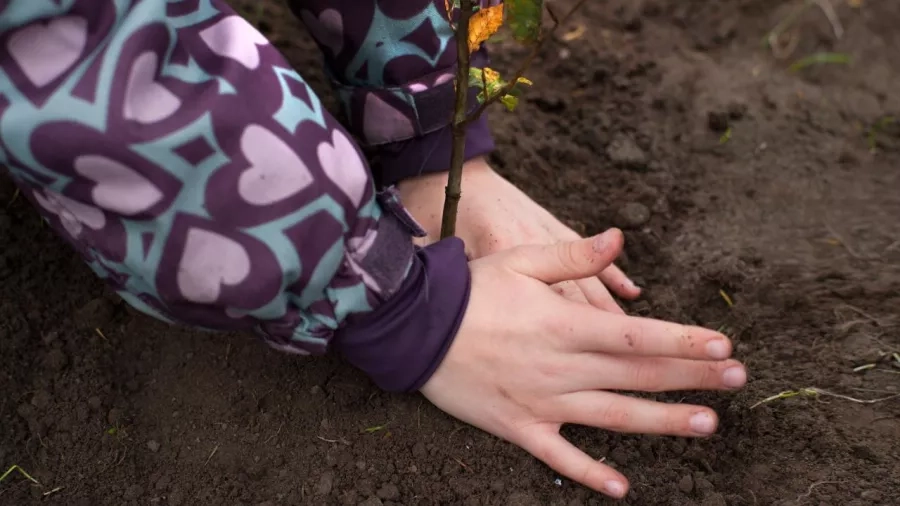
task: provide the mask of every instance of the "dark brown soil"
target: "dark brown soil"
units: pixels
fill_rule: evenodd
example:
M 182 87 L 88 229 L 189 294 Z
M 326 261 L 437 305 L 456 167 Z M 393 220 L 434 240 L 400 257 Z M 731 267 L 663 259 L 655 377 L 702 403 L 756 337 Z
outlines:
M 787 59 L 779 60 L 759 42 L 796 4 L 777 0 L 619 0 L 590 2 L 574 23 L 586 27 L 580 39 L 550 43 L 529 76 L 537 83 L 517 113 L 492 115 L 501 147 L 494 160 L 501 172 L 586 234 L 617 224 L 627 228 L 627 269 L 647 287 L 645 298 L 629 306 L 633 312 L 725 329 L 736 338 L 738 355 L 752 369 L 749 387 L 737 394 L 676 394 L 662 398 L 710 404 L 722 415 L 721 431 L 709 440 L 627 436 L 574 427 L 565 433 L 594 456 L 605 457 L 634 481 L 626 505 L 841 505 L 896 504 L 900 481 L 900 398 L 866 405 L 835 397 L 794 397 L 751 408 L 756 402 L 784 390 L 813 387 L 860 399 L 878 399 L 900 391 L 900 363 L 880 362 L 876 369 L 852 371 L 900 347 L 900 132 L 883 121 L 871 147 L 867 129 L 887 115 L 900 113 L 900 11 L 893 0 L 866 0 L 858 10 L 833 0 L 846 32 L 838 42 L 821 10 L 811 8 L 795 27 L 797 46 Z M 382 395 L 358 373 L 334 358 L 304 360 L 271 351 L 251 337 L 214 335 L 173 328 L 134 314 L 109 295 L 76 255 L 61 245 L 3 178 L 0 187 L 0 250 L 0 472 L 17 463 L 42 483 L 38 487 L 15 473 L 0 484 L 0 504 L 128 505 L 340 504 L 605 505 L 605 499 L 558 477 L 526 453 L 454 421 L 417 396 Z M 316 50 L 280 3 L 260 0 L 257 20 L 325 96 Z M 789 63 L 819 51 L 846 52 L 855 58 L 850 65 L 820 65 L 792 74 Z M 496 66 L 507 69 L 520 60 L 521 50 L 496 47 Z M 719 290 L 734 299 L 730 309 Z

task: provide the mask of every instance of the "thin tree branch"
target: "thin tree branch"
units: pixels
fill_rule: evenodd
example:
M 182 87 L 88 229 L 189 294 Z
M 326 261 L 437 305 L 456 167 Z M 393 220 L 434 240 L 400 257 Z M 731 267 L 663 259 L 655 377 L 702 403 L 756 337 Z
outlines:
M 441 239 L 454 236 L 459 202 L 461 195 L 462 168 L 465 156 L 465 147 L 467 123 L 466 118 L 468 99 L 468 73 L 470 66 L 470 56 L 468 44 L 469 34 L 469 24 L 473 11 L 474 4 L 473 0 L 460 0 L 459 18 L 456 33 L 457 59 L 456 95 L 454 116 L 452 126 L 452 145 L 450 169 L 447 184 L 445 188 L 445 199 L 442 216 Z
M 478 120 L 478 119 L 488 107 L 499 100 L 504 96 L 510 93 L 517 84 L 519 79 L 523 77 L 542 48 L 544 43 L 548 39 L 555 33 L 559 26 L 565 24 L 568 20 L 587 0 L 578 0 L 576 3 L 563 17 L 559 19 L 553 14 L 550 15 L 554 22 L 552 27 L 549 32 L 543 33 L 539 36 L 531 52 L 526 58 L 522 65 L 518 68 L 513 78 L 496 93 L 488 97 L 485 91 L 485 99 L 476 110 L 471 113 L 465 120 L 467 124 Z

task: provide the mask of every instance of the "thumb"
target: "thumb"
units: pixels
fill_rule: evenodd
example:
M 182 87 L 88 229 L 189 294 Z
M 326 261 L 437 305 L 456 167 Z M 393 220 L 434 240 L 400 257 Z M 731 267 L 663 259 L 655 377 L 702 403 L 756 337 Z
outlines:
M 538 279 L 548 284 L 554 284 L 566 281 L 582 279 L 598 275 L 613 263 L 623 250 L 624 238 L 620 230 L 613 228 L 599 235 L 589 238 L 560 242 L 552 245 L 540 246 L 524 246 L 513 251 L 507 263 L 508 267 L 521 274 Z

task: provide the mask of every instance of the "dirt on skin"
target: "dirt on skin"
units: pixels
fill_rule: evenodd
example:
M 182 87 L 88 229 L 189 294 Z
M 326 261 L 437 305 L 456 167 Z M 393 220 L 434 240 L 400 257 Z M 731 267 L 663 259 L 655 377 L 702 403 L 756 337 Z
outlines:
M 604 458 L 632 479 L 633 490 L 622 504 L 727 506 L 896 504 L 900 481 L 900 398 L 862 405 L 846 398 L 801 396 L 750 407 L 777 392 L 813 386 L 856 399 L 879 399 L 900 391 L 900 367 L 878 354 L 900 351 L 900 133 L 882 118 L 900 112 L 900 12 L 892 0 L 867 0 L 857 9 L 833 0 L 844 32 L 839 42 L 823 12 L 813 7 L 794 25 L 795 49 L 781 61 L 760 43 L 765 33 L 788 16 L 796 3 L 777 0 L 619 0 L 589 3 L 564 31 L 584 26 L 581 37 L 549 43 L 529 75 L 536 83 L 514 115 L 495 110 L 492 116 L 500 146 L 493 160 L 499 170 L 582 233 L 595 233 L 615 224 L 627 230 L 627 270 L 646 287 L 645 297 L 626 306 L 633 313 L 721 328 L 735 338 L 737 356 L 751 368 L 749 387 L 739 393 L 675 393 L 658 398 L 711 405 L 721 414 L 721 431 L 706 440 L 620 435 L 587 428 L 566 428 L 565 434 L 596 458 Z M 381 394 L 361 375 L 335 358 L 301 359 L 271 351 L 253 337 L 210 334 L 170 327 L 130 311 L 57 239 L 4 178 L 0 182 L 0 422 L 0 468 L 18 464 L 41 483 L 36 486 L 15 472 L 0 483 L 0 505 L 275 505 L 606 505 L 608 500 L 557 476 L 523 451 L 453 420 L 419 397 Z M 242 6 L 324 96 L 329 96 L 313 44 L 279 1 L 245 2 Z M 852 54 L 851 65 L 829 64 L 790 73 L 789 63 L 822 50 Z M 500 45 L 494 49 L 496 67 L 507 70 L 521 60 L 522 50 Z M 877 367 L 854 373 L 854 367 L 877 362 Z

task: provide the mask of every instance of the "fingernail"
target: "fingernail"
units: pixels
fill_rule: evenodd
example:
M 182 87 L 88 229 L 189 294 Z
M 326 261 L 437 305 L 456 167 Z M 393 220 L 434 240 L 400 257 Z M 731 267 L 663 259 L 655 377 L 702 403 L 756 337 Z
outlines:
M 625 487 L 621 482 L 615 481 L 610 480 L 605 483 L 605 488 L 608 494 L 615 497 L 622 497 L 625 492 Z
M 630 279 L 627 279 L 625 283 L 627 288 L 638 290 L 641 288 L 632 280 Z
M 609 247 L 608 232 L 604 232 L 594 238 L 593 243 L 593 250 L 598 253 L 605 251 Z
M 725 370 L 722 377 L 723 383 L 727 388 L 738 388 L 743 386 L 746 382 L 746 372 L 743 367 L 735 366 Z
M 721 360 L 728 358 L 730 352 L 728 344 L 723 339 L 716 339 L 707 343 L 706 348 L 707 355 L 711 358 Z
M 715 429 L 715 421 L 707 412 L 700 412 L 693 415 L 690 420 L 690 429 L 696 433 L 703 434 L 711 434 Z

